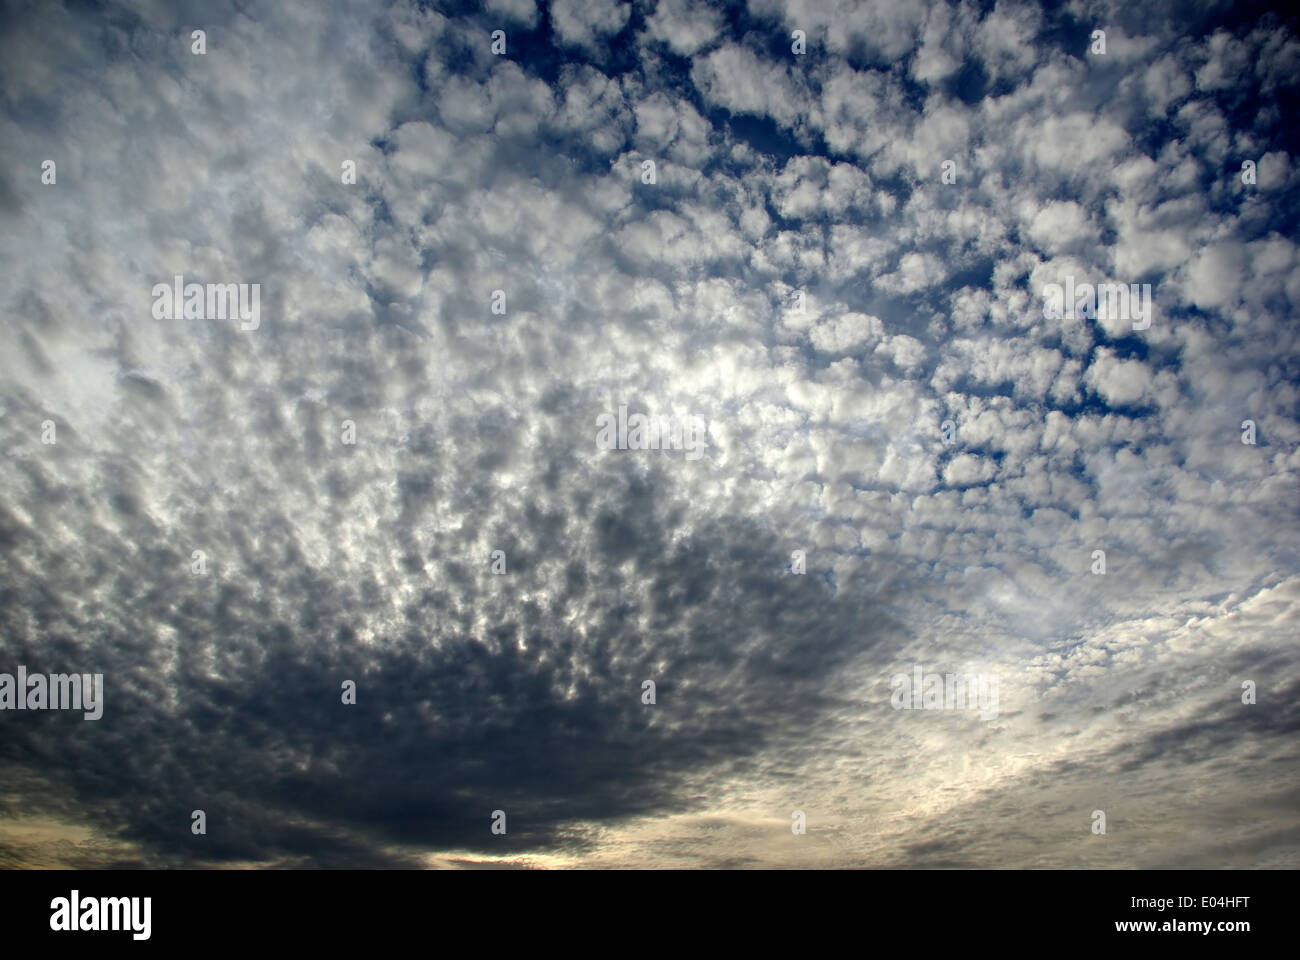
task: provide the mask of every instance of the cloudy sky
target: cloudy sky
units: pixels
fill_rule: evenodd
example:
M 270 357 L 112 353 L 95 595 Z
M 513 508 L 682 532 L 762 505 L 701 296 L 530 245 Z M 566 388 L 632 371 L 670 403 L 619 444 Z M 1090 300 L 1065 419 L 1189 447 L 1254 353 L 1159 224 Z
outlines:
M 1296 250 L 1300 49 L 1296 23 L 1246 4 L 788 1 L 597 0 L 260 4 L 7 2 L 0 32 L 0 673 L 103 673 L 104 712 L 0 711 L 0 867 L 1300 867 L 1300 251 Z M 1080 283 L 1151 284 L 1150 326 L 1111 316 L 1045 317 L 1044 289 Z M 894 678 L 916 671 L 997 678 L 997 710 L 896 709 Z M 259 320 L 161 315 L 153 290 L 178 275 L 195 284 L 259 284 Z M 698 450 L 601 449 L 596 420 L 619 409 L 708 425 Z

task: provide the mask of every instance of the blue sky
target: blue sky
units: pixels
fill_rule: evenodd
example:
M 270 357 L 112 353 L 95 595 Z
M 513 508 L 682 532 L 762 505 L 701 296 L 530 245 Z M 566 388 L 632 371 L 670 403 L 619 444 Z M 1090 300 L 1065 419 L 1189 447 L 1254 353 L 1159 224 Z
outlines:
M 0 711 L 0 864 L 28 866 L 1296 867 L 1299 605 L 1296 116 L 1300 47 L 1294 18 L 1243 4 L 778 2 L 488 0 L 482 4 L 10 4 L 0 36 L 0 671 L 103 672 L 105 715 Z M 155 318 L 151 290 L 178 275 L 198 284 L 260 284 L 260 321 Z M 891 681 L 924 671 L 998 677 L 997 713 L 894 709 Z M 599 448 L 597 418 L 618 410 L 708 423 L 704 452 Z M 1044 289 L 1074 283 L 1151 285 L 1151 320 L 1044 317 Z

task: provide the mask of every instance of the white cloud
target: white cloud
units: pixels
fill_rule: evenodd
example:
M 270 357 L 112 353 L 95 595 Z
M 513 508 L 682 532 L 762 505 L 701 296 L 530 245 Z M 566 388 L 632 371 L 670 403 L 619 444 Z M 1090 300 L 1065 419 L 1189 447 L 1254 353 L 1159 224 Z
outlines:
M 706 4 L 689 0 L 657 0 L 654 13 L 646 18 L 647 33 L 656 39 L 666 42 L 675 53 L 684 56 L 692 56 L 703 47 L 712 43 L 721 31 L 722 19 L 720 12 Z
M 549 7 L 552 26 L 561 42 L 567 44 L 595 50 L 607 37 L 620 31 L 628 22 L 631 5 L 620 0 L 553 0 Z

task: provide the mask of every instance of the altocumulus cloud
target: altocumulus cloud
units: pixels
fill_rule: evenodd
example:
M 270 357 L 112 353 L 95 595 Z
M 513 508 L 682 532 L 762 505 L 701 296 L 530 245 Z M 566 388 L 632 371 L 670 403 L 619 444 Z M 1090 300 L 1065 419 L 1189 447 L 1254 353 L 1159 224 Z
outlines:
M 1294 21 L 1251 9 L 1155 4 L 734 3 L 490 0 L 483 4 L 222 4 L 10 5 L 0 16 L 0 672 L 103 674 L 103 717 L 58 710 L 0 711 L 0 862 L 6 865 L 411 866 L 1299 866 L 1300 583 L 1295 138 L 1300 49 Z M 1000 678 L 997 716 L 891 706 L 891 677 L 976 670 Z M 707 422 L 703 454 L 598 447 L 596 418 L 619 409 Z M 1111 316 L 1045 317 L 1042 289 L 1074 281 L 1152 285 L 1150 327 Z M 258 284 L 260 323 L 153 311 L 150 290 L 179 276 L 198 284 Z

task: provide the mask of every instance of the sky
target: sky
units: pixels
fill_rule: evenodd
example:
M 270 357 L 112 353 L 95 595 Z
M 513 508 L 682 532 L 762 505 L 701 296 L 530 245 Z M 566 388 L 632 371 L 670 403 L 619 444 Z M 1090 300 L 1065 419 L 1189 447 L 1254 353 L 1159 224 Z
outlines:
M 102 674 L 102 710 L 0 709 L 0 866 L 30 868 L 1300 868 L 1300 297 L 1297 20 L 1255 4 L 1213 3 L 587 0 L 397 3 L 64 2 L 0 6 L 0 708 L 8 675 Z M 173 278 L 259 295 L 248 313 L 167 305 Z M 1052 285 L 1124 284 L 1133 309 L 1047 310 Z M 973 679 L 980 709 L 921 696 L 931 676 Z M 677 425 L 655 449 L 605 425 L 639 414 Z

